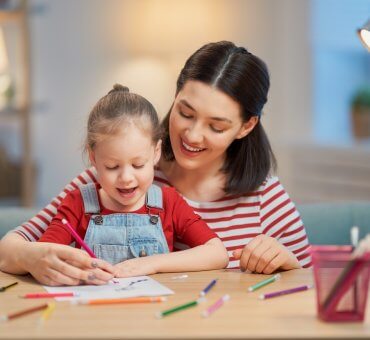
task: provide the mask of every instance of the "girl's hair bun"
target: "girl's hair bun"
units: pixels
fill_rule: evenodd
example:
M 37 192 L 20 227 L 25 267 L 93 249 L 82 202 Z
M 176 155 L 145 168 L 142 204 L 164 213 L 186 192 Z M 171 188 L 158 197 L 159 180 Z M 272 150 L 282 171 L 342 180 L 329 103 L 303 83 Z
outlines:
M 117 83 L 113 85 L 113 89 L 108 92 L 108 94 L 110 94 L 116 92 L 121 92 L 119 91 L 125 92 L 129 92 L 129 88 L 120 84 Z

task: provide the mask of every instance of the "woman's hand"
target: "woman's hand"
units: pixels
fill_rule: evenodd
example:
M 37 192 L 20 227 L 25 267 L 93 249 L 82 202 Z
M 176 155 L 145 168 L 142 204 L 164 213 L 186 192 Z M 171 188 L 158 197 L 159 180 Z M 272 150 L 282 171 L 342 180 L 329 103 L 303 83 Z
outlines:
M 16 233 L 10 233 L 3 238 L 0 243 L 0 270 L 14 274 L 21 274 L 30 273 L 36 280 L 42 284 L 54 286 L 61 285 L 77 285 L 82 282 L 96 285 L 105 284 L 113 277 L 114 267 L 107 262 L 97 259 L 93 259 L 84 251 L 69 246 L 50 243 L 32 242 L 28 242 Z
M 279 269 L 287 270 L 301 268 L 301 267 L 296 257 L 284 246 L 278 242 L 275 238 L 262 234 L 260 234 L 251 241 L 242 249 L 235 250 L 233 253 L 235 259 L 240 259 L 240 269 L 244 271 L 248 270 L 252 272 L 270 274 Z
M 115 270 L 115 277 L 120 277 L 120 278 L 136 276 L 148 275 L 157 273 L 157 270 L 155 266 L 155 262 L 156 255 L 152 255 L 152 256 L 133 258 L 117 264 L 114 266 Z
M 38 249 L 34 249 L 29 254 L 34 256 L 34 260 L 37 265 L 30 268 L 29 272 L 35 279 L 41 283 L 52 286 L 61 285 L 77 285 L 83 283 L 97 285 L 101 285 L 105 284 L 114 277 L 114 270 L 113 266 L 103 260 L 92 258 L 84 251 L 80 249 L 76 249 L 69 246 L 49 243 L 36 243 Z M 31 246 L 34 248 L 34 242 Z

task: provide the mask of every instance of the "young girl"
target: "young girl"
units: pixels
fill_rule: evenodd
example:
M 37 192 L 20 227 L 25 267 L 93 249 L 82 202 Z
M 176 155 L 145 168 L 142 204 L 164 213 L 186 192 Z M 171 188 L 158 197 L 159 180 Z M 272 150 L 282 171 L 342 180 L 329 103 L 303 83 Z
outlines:
M 224 268 L 228 262 L 228 256 L 222 243 L 217 237 L 174 189 L 169 187 L 163 188 L 153 185 L 154 167 L 159 160 L 161 153 L 160 124 L 154 108 L 145 98 L 131 92 L 125 87 L 117 84 L 109 93 L 100 99 L 91 112 L 88 120 L 86 146 L 90 161 L 97 171 L 97 182 L 84 185 L 68 193 L 62 202 L 48 228 L 38 241 L 58 243 L 67 245 L 74 241 L 70 233 L 62 223 L 63 219 L 67 220 L 93 251 L 97 257 L 117 266 L 114 274 L 119 277 L 167 272 L 206 270 Z M 190 249 L 172 254 L 174 238 L 182 240 Z

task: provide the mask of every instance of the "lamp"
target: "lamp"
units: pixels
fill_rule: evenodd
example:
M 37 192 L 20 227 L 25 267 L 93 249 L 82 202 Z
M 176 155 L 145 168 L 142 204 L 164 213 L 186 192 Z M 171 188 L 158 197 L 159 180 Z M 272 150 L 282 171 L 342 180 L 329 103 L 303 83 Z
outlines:
M 368 20 L 366 24 L 361 28 L 357 30 L 357 32 L 362 43 L 368 50 L 369 52 L 370 50 L 370 20 Z

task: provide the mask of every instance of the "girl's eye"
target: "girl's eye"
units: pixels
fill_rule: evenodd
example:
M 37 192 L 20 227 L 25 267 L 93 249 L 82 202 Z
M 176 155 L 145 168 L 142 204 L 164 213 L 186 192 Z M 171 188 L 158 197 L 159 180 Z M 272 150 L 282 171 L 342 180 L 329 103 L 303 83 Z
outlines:
M 224 129 L 220 129 L 216 128 L 211 125 L 210 126 L 211 130 L 217 133 L 223 133 L 224 131 Z
M 132 166 L 136 169 L 140 169 L 144 168 L 145 164 L 141 165 L 134 165 Z
M 184 117 L 182 118 L 190 119 L 193 117 L 191 116 L 186 114 L 180 110 L 179 112 L 180 116 Z
M 118 169 L 118 165 L 116 166 L 109 167 L 111 166 L 106 166 L 106 169 L 109 170 L 113 170 Z

